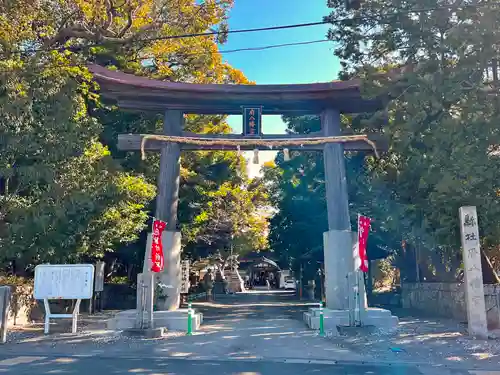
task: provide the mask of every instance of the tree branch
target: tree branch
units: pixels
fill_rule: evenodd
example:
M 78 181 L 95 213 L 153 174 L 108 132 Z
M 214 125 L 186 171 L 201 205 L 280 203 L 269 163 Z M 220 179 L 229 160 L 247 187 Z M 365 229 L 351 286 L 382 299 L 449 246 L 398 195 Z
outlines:
M 114 17 L 113 12 L 115 8 L 113 1 L 114 0 L 106 0 L 106 10 L 107 18 L 104 24 L 103 25 L 103 30 L 108 30 L 110 25 L 112 24 Z
M 139 2 L 139 3 L 135 9 L 130 5 L 130 0 L 127 0 L 127 24 L 119 31 L 117 35 L 119 38 L 123 37 L 128 30 L 132 27 L 134 17 L 136 13 L 140 8 L 143 2 Z

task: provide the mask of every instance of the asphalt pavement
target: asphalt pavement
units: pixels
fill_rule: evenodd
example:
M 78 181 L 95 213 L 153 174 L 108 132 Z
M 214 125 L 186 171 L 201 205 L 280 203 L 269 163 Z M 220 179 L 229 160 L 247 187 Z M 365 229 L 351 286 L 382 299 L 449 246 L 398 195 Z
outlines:
M 177 359 L 149 358 L 139 357 L 135 358 L 89 357 L 61 357 L 39 356 L 18 356 L 12 357 L 0 355 L 0 374 L 32 375 L 53 374 L 82 375 L 86 374 L 98 375 L 102 374 L 111 375 L 115 374 L 180 375 L 205 375 L 209 374 L 226 375 L 294 375 L 314 374 L 343 375 L 470 375 L 465 371 L 451 371 L 440 369 L 421 369 L 416 367 L 399 365 L 394 366 L 367 364 L 330 364 L 318 362 L 306 363 L 291 359 L 287 362 L 279 361 L 248 361 L 244 360 L 236 361 L 214 360 L 205 361 Z

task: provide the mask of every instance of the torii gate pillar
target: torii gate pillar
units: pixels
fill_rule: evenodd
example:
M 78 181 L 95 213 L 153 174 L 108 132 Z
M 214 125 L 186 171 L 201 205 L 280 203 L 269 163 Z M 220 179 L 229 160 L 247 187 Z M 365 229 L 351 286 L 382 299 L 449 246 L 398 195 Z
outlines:
M 364 285 L 364 280 L 361 274 L 354 272 L 354 248 L 356 233 L 351 232 L 347 180 L 343 145 L 339 143 L 325 144 L 323 150 L 324 158 L 325 178 L 328 219 L 328 232 L 324 232 L 324 254 L 326 309 L 324 310 L 325 328 L 335 333 L 338 326 L 371 325 L 383 330 L 392 331 L 397 327 L 398 318 L 392 315 L 389 310 L 370 308 L 367 307 Z M 335 109 L 326 109 L 321 114 L 322 129 L 325 136 L 336 136 L 341 134 L 340 125 L 340 112 Z M 311 315 L 318 319 L 315 311 L 311 311 L 304 316 L 306 322 L 311 328 L 315 328 L 315 324 L 312 320 Z
M 338 143 L 329 143 L 324 146 L 324 159 L 326 194 L 328 221 L 328 232 L 324 232 L 324 257 L 326 302 L 327 308 L 337 310 L 348 310 L 350 293 L 348 284 L 348 274 L 354 271 L 354 262 L 352 248 L 352 237 L 349 213 L 349 206 L 343 144 Z M 340 112 L 334 109 L 325 109 L 321 115 L 322 128 L 325 136 L 337 136 L 341 134 L 340 125 Z
M 163 233 L 162 240 L 165 263 L 164 271 L 156 275 L 156 281 L 166 286 L 164 292 L 168 297 L 157 304 L 158 310 L 176 310 L 179 306 L 180 300 L 180 269 L 181 247 L 181 233 L 177 229 L 177 212 L 179 197 L 180 175 L 180 144 L 171 142 L 164 142 L 161 147 L 159 171 L 157 185 L 157 193 L 155 217 L 166 222 L 166 229 Z M 183 113 L 179 110 L 165 110 L 163 134 L 168 135 L 181 135 L 183 124 Z M 151 262 L 151 234 L 148 234 L 144 263 L 143 272 L 150 272 Z

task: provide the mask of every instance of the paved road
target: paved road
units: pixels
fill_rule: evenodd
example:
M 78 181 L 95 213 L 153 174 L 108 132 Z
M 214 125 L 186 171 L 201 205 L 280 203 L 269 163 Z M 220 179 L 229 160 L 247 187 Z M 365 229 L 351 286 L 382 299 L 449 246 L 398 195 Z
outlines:
M 70 334 L 36 335 L 20 338 L 0 348 L 0 374 L 66 374 L 85 375 L 134 374 L 217 375 L 228 374 L 251 375 L 301 375 L 305 374 L 356 375 L 500 375 L 496 373 L 469 372 L 440 367 L 393 364 L 364 363 L 368 357 L 362 352 L 356 352 L 339 346 L 307 329 L 301 319 L 301 314 L 309 305 L 299 302 L 291 293 L 271 293 L 259 291 L 241 295 L 221 296 L 213 303 L 196 303 L 195 307 L 204 312 L 205 320 L 201 331 L 191 337 L 180 334 L 158 340 L 126 339 L 118 335 L 114 336 L 107 332 L 83 332 L 75 336 Z
M 310 363 L 290 363 L 267 361 L 199 361 L 168 359 L 126 358 L 94 357 L 90 358 L 60 357 L 35 357 L 27 356 L 9 357 L 0 355 L 0 374 L 32 375 L 53 374 L 84 375 L 144 374 L 151 375 L 169 374 L 182 375 L 205 375 L 209 374 L 226 375 L 299 375 L 309 374 L 348 375 L 470 375 L 464 372 L 429 369 L 419 369 L 415 367 L 399 366 L 386 366 L 351 364 L 332 364 Z

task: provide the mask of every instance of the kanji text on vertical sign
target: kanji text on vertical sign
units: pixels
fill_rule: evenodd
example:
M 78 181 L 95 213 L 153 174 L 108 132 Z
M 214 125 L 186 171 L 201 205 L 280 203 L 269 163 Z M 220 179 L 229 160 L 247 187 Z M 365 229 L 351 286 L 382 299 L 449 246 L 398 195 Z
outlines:
M 188 293 L 189 291 L 190 284 L 189 279 L 189 268 L 190 264 L 189 260 L 185 260 L 181 262 L 181 282 L 180 293 Z
M 483 284 L 481 261 L 480 245 L 476 207 L 472 206 L 468 206 L 459 208 L 461 235 L 465 281 L 464 285 L 467 305 L 468 327 L 469 335 L 486 338 L 488 334 Z
M 243 127 L 244 135 L 248 135 L 253 136 L 261 134 L 261 129 L 262 107 L 255 107 L 249 108 L 245 107 L 243 110 Z
M 367 249 L 366 251 L 367 245 L 367 240 L 370 228 L 371 219 L 362 215 L 358 215 L 358 254 L 360 262 L 359 269 L 364 272 L 368 272 L 368 264 Z
M 162 244 L 162 233 L 166 226 L 166 223 L 160 220 L 154 219 L 152 227 L 152 238 L 151 259 L 152 263 L 151 270 L 153 272 L 161 272 L 164 268 L 164 258 Z

